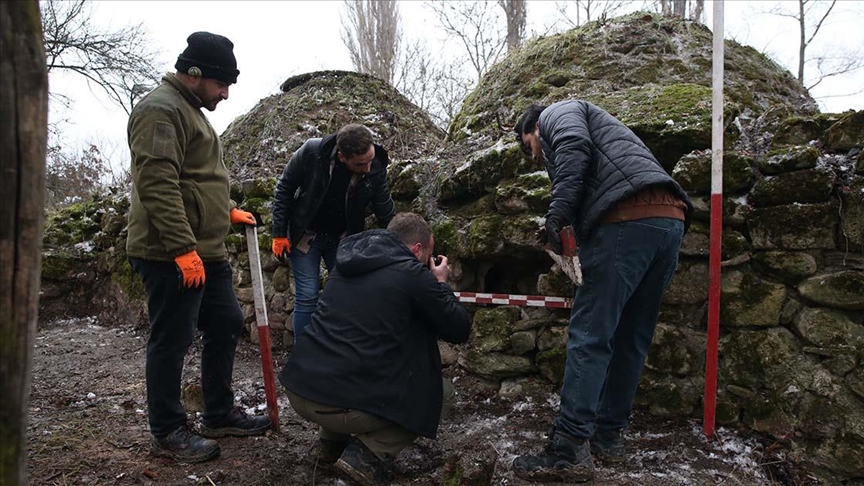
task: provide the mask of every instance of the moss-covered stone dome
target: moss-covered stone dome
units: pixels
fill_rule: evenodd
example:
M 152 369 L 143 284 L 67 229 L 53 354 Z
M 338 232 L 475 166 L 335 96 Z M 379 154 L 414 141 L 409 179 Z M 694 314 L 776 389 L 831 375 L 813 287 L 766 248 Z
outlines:
M 320 71 L 291 77 L 281 85 L 281 93 L 262 99 L 251 111 L 233 121 L 222 136 L 225 162 L 234 178 L 241 180 L 252 178 L 273 177 L 281 173 L 290 156 L 309 138 L 322 136 L 336 131 L 347 123 L 360 123 L 372 129 L 378 141 L 389 151 L 391 158 L 399 160 L 412 159 L 437 148 L 444 134 L 430 119 L 427 113 L 417 107 L 387 83 L 372 75 L 342 71 Z
M 586 99 L 609 111 L 636 132 L 667 166 L 688 151 L 710 147 L 712 32 L 699 23 L 642 12 L 613 19 L 596 21 L 560 34 L 534 39 L 491 68 L 465 102 L 450 128 L 450 136 L 455 140 L 471 139 L 483 134 L 495 136 L 501 122 L 512 124 L 530 103 L 547 104 L 566 99 Z M 806 115 L 818 112 L 816 103 L 789 72 L 751 47 L 727 40 L 725 44 L 725 87 L 727 124 L 739 113 L 760 114 L 773 106 L 783 105 L 789 115 Z

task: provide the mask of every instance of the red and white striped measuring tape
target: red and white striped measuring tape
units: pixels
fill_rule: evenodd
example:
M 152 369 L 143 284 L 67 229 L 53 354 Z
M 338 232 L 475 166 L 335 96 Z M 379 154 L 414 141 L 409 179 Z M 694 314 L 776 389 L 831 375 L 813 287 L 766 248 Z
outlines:
M 572 299 L 561 297 L 491 293 L 461 292 L 458 291 L 453 293 L 461 303 L 512 305 L 535 307 L 566 308 L 572 307 Z

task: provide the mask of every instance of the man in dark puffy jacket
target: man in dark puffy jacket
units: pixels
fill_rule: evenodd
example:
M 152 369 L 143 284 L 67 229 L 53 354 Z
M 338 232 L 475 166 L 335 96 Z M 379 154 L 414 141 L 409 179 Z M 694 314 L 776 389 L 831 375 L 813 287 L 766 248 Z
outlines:
M 440 264 L 433 259 L 434 241 L 428 223 L 414 213 L 401 213 L 394 217 L 387 230 L 370 230 L 344 238 L 338 249 L 336 265 L 321 296 L 321 302 L 280 375 L 292 406 L 299 415 L 321 425 L 318 462 L 331 463 L 362 484 L 380 484 L 393 478 L 385 463 L 419 436 L 435 438 L 442 410 L 443 395 L 453 392 L 449 384 L 443 385 L 437 338 L 453 343 L 462 343 L 468 339 L 471 326 L 468 313 L 458 302 L 446 281 L 449 275 L 448 258 L 439 255 Z
M 295 305 L 293 321 L 295 343 L 307 325 L 318 300 L 321 259 L 329 270 L 333 268 L 338 242 L 343 236 L 363 231 L 367 207 L 371 206 L 381 226 L 386 226 L 395 213 L 395 207 L 386 180 L 388 157 L 386 150 L 373 142 L 371 130 L 361 125 L 348 124 L 335 134 L 309 140 L 300 147 L 287 163 L 276 189 L 273 203 L 272 248 L 275 257 L 281 261 L 290 258 L 295 281 Z
M 677 266 L 678 252 L 692 207 L 683 189 L 666 173 L 650 151 L 632 131 L 607 112 L 587 101 L 563 101 L 547 107 L 532 105 L 516 125 L 517 138 L 524 151 L 546 167 L 552 182 L 552 199 L 542 231 L 555 252 L 561 254 L 560 229 L 572 224 L 578 236 L 584 284 L 576 290 L 569 328 L 569 338 L 559 413 L 543 454 L 517 457 L 512 464 L 517 475 L 526 479 L 548 481 L 585 481 L 593 478 L 592 451 L 599 459 L 613 461 L 623 459 L 623 431 L 628 424 L 631 407 L 656 325 L 662 294 Z

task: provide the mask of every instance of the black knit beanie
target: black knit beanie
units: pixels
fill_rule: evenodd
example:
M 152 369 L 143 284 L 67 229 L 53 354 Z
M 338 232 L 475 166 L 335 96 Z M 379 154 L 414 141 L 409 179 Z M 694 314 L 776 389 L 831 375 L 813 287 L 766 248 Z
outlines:
M 239 72 L 233 50 L 233 44 L 230 40 L 223 36 L 202 31 L 191 34 L 187 39 L 188 46 L 178 58 L 175 67 L 178 71 L 195 76 L 214 79 L 230 84 L 236 83 Z

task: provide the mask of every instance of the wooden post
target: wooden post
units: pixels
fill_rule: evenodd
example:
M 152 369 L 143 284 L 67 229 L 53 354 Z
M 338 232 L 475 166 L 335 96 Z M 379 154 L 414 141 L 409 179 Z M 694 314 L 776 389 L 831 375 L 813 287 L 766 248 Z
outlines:
M 0 2 L 0 485 L 26 485 L 26 437 L 32 351 L 38 310 L 44 202 L 44 181 L 47 128 L 47 72 L 38 0 Z
M 720 263 L 721 259 L 722 224 L 723 141 L 724 121 L 723 115 L 724 59 L 724 9 L 723 0 L 715 0 L 713 14 L 713 60 L 712 147 L 711 194 L 709 252 L 708 326 L 707 330 L 706 349 L 705 389 L 703 407 L 703 429 L 706 436 L 710 438 L 714 435 L 715 429 L 716 394 L 717 382 L 721 273 Z

